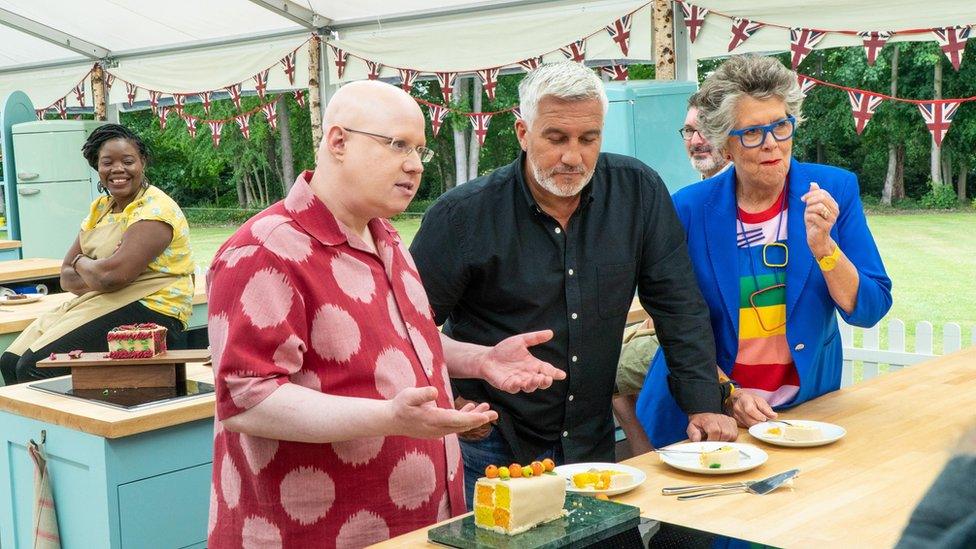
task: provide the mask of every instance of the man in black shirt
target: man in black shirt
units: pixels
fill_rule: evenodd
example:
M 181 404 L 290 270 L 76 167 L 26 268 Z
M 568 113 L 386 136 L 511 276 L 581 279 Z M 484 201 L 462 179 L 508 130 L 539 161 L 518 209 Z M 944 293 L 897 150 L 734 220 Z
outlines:
M 690 439 L 732 440 L 738 435 L 734 420 L 722 414 L 722 397 L 715 370 L 714 345 L 707 308 L 698 289 L 685 245 L 685 236 L 666 188 L 655 171 L 633 158 L 599 152 L 607 101 L 601 82 L 590 69 L 570 61 L 541 66 L 525 78 L 519 88 L 522 117 L 514 126 L 523 152 L 514 163 L 445 193 L 428 211 L 411 248 L 438 324 L 453 339 L 488 345 L 518 333 L 548 329 L 554 334 L 551 340 L 530 348 L 535 356 L 567 372 L 567 379 L 530 394 L 508 394 L 477 381 L 453 380 L 459 399 L 487 402 L 499 413 L 498 424 L 479 440 L 462 440 L 468 498 L 487 464 L 527 463 L 541 457 L 552 457 L 558 462 L 614 461 L 611 400 L 624 323 L 635 292 L 654 321 L 671 371 L 670 387 L 682 409 L 690 415 Z

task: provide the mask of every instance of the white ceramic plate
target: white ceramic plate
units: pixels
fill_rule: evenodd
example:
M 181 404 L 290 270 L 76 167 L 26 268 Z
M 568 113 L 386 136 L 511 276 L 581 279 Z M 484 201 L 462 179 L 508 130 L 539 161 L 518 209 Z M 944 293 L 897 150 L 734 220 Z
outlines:
M 15 305 L 31 303 L 39 301 L 43 296 L 43 294 L 21 294 L 27 297 L 20 299 L 10 299 L 6 296 L 0 296 L 0 305 Z
M 557 466 L 553 471 L 566 479 L 568 492 L 589 495 L 603 494 L 610 496 L 621 494 L 631 490 L 643 483 L 646 479 L 646 473 L 634 467 L 621 464 L 593 462 Z M 591 469 L 604 470 L 614 470 L 631 474 L 633 478 L 633 482 L 624 486 L 603 490 L 577 488 L 571 481 L 574 474 L 585 472 Z
M 808 441 L 796 441 L 784 439 L 782 434 L 772 434 L 768 431 L 778 429 L 782 433 L 785 424 L 774 422 L 765 422 L 754 425 L 749 428 L 750 435 L 762 441 L 775 445 L 793 447 L 808 447 L 826 445 L 834 442 L 845 436 L 846 432 L 844 428 L 834 424 L 809 420 L 799 420 L 789 419 L 790 423 L 815 427 L 820 427 L 823 436 L 819 439 Z
M 767 461 L 768 457 L 767 453 L 761 449 L 750 444 L 714 441 L 705 441 L 668 445 L 666 449 L 683 451 L 671 453 L 661 452 L 659 456 L 664 463 L 681 470 L 689 472 L 711 475 L 731 474 L 749 470 L 758 467 Z M 723 446 L 732 446 L 747 455 L 740 457 L 738 466 L 727 468 L 709 468 L 701 465 L 699 453 L 709 451 L 713 451 Z

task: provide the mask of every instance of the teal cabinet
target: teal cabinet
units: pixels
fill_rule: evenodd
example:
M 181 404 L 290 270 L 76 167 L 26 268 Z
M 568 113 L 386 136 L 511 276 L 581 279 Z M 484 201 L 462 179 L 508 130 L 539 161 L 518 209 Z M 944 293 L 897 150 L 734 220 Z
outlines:
M 81 222 L 87 214 L 91 203 L 97 196 L 98 175 L 82 157 L 81 148 L 91 131 L 105 123 L 94 121 L 57 120 L 28 122 L 14 125 L 12 129 L 14 151 L 17 167 L 15 196 L 19 217 L 19 238 L 22 242 L 22 258 L 39 257 L 62 258 L 77 236 Z
M 605 121 L 602 151 L 627 155 L 637 158 L 656 170 L 672 193 L 683 187 L 700 180 L 700 175 L 691 166 L 684 148 L 684 143 L 677 131 L 682 127 L 687 111 L 687 99 L 698 89 L 695 82 L 668 81 L 639 81 L 609 82 L 605 86 L 610 105 Z
M 16 240 L 20 238 L 16 194 L 16 166 L 13 145 L 12 125 L 37 120 L 33 105 L 27 95 L 20 91 L 12 93 L 0 102 L 0 186 L 2 210 L 5 220 L 0 225 L 0 231 L 6 231 L 6 238 Z M 11 254 L 9 250 L 5 250 L 1 259 L 17 259 L 21 257 L 19 249 Z

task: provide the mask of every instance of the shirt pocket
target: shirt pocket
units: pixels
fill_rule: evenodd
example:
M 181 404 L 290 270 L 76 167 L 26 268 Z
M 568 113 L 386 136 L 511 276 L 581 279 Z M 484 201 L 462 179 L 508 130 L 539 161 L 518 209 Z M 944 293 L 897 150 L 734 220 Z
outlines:
M 598 308 L 601 318 L 607 319 L 626 314 L 634 297 L 635 273 L 635 262 L 629 262 L 619 264 L 601 265 L 597 267 L 597 286 Z

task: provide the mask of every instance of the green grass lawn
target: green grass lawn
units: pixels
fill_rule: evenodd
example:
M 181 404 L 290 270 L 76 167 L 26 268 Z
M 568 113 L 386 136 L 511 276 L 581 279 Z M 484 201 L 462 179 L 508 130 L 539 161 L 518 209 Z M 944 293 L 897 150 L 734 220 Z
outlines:
M 890 313 L 881 324 L 884 335 L 888 318 L 899 318 L 905 322 L 908 330 L 909 351 L 913 351 L 915 324 L 926 319 L 936 327 L 936 352 L 942 352 L 941 326 L 949 321 L 962 325 L 964 343 L 971 341 L 972 330 L 976 323 L 976 221 L 976 213 L 952 213 L 869 215 L 868 222 L 882 255 L 887 271 L 893 282 L 894 301 Z M 191 232 L 192 247 L 198 263 L 209 264 L 217 249 L 236 228 L 232 227 L 192 227 Z M 394 223 L 405 241 L 410 243 L 419 228 L 419 217 L 397 219 Z M 882 337 L 882 348 L 888 338 Z

